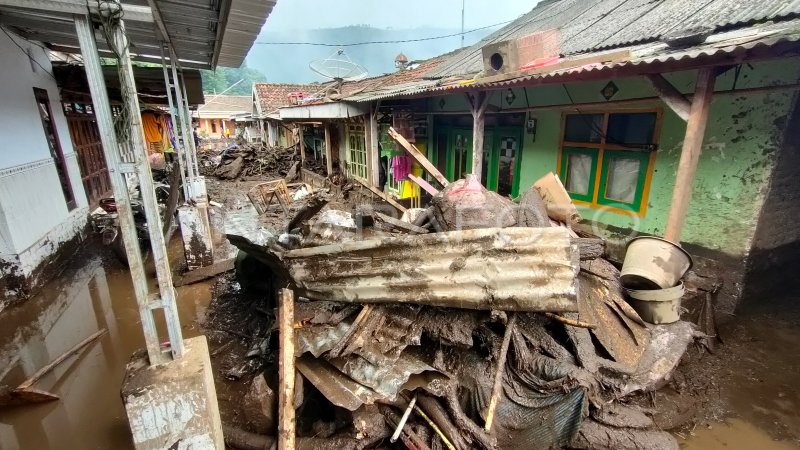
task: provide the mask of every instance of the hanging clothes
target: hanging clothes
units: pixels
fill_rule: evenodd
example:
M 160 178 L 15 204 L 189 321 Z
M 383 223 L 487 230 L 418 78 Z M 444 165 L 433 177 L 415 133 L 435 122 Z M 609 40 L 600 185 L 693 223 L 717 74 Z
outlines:
M 141 115 L 143 127 L 147 145 L 150 152 L 157 152 L 161 153 L 165 150 L 164 145 L 164 130 L 163 123 L 155 113 L 149 111 L 145 111 Z
M 411 164 L 410 160 L 408 156 L 394 156 L 392 159 L 392 174 L 395 182 L 400 182 L 406 179 L 411 170 Z

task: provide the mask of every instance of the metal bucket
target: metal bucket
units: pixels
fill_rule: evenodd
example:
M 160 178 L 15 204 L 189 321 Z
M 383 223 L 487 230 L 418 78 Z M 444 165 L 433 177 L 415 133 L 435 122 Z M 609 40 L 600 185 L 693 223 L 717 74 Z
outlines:
M 620 278 L 621 282 L 625 288 L 646 290 L 670 288 L 676 286 L 685 273 L 692 267 L 692 260 L 690 255 L 679 246 L 667 240 L 656 237 L 643 236 L 631 240 L 628 244 Z
M 650 323 L 657 324 L 668 324 L 678 321 L 680 317 L 681 299 L 685 291 L 683 283 L 681 283 L 676 286 L 667 289 L 647 290 L 642 290 L 626 289 L 627 293 L 630 298 L 629 302 L 643 320 Z

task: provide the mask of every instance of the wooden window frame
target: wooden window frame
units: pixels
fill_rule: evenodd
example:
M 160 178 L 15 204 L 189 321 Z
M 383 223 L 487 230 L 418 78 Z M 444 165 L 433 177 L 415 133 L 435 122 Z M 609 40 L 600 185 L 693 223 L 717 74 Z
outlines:
M 67 209 L 71 211 L 77 208 L 77 199 L 73 187 L 68 165 L 65 156 L 58 131 L 50 101 L 48 91 L 43 88 L 33 87 L 34 99 L 35 99 L 37 112 L 39 114 L 45 139 L 51 157 L 56 165 L 57 174 Z M 46 109 L 49 116 L 49 126 L 45 121 L 39 108 L 40 103 Z M 51 148 L 48 136 L 48 125 L 53 137 L 53 148 Z
M 653 173 L 657 154 L 657 150 L 633 150 L 628 147 L 606 142 L 610 114 L 617 114 L 656 113 L 656 118 L 651 145 L 657 145 L 660 140 L 660 135 L 663 122 L 663 108 L 636 108 L 608 110 L 589 109 L 578 112 L 562 112 L 559 142 L 559 147 L 556 170 L 565 186 L 567 185 L 567 156 L 570 152 L 591 154 L 594 149 L 594 169 L 590 182 L 590 193 L 585 196 L 569 193 L 575 203 L 597 209 L 609 210 L 621 214 L 644 217 L 646 213 Z M 623 152 L 637 155 L 646 166 L 637 183 L 637 191 L 633 206 L 628 204 L 601 196 L 601 192 L 605 193 L 607 186 L 608 162 L 610 156 L 623 154 Z M 568 116 L 580 114 L 604 114 L 602 123 L 603 133 L 598 143 L 578 142 L 565 141 L 566 120 Z
M 351 177 L 366 181 L 368 176 L 367 165 L 368 159 L 366 141 L 366 130 L 363 124 L 348 124 L 344 126 L 346 131 L 345 135 L 346 157 L 347 166 L 346 173 Z M 351 138 L 358 139 L 361 144 L 361 148 L 354 148 L 351 145 Z

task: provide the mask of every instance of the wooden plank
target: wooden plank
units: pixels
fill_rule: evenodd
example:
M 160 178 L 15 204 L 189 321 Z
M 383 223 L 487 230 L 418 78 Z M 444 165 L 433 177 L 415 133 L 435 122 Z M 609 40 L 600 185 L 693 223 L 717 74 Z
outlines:
M 409 142 L 393 128 L 389 128 L 389 135 L 396 141 L 429 173 L 445 188 L 449 183 L 445 176 L 414 146 Z
M 333 166 L 331 142 L 331 137 L 329 128 L 329 124 L 325 123 L 324 126 L 325 153 L 326 163 L 326 175 L 330 177 L 333 173 Z
M 182 276 L 175 279 L 174 286 L 178 287 L 196 283 L 205 280 L 234 269 L 235 258 L 229 258 L 224 260 L 213 263 L 212 265 L 196 269 L 188 272 Z
M 407 208 L 398 203 L 393 199 L 392 199 L 376 188 L 361 180 L 357 178 L 353 178 L 360 184 L 365 187 L 391 205 L 403 213 L 407 211 Z
M 698 71 L 695 92 L 692 102 L 691 112 L 688 121 L 678 169 L 675 181 L 671 205 L 666 225 L 665 239 L 676 243 L 680 242 L 681 235 L 691 197 L 694 179 L 702 148 L 716 76 L 716 70 L 712 68 L 704 68 Z
M 417 226 L 378 212 L 374 211 L 373 213 L 375 218 L 386 224 L 390 231 L 395 230 L 415 234 L 424 234 L 429 233 L 428 229 Z
M 23 405 L 53 401 L 60 399 L 58 395 L 45 391 L 33 388 L 18 389 L 8 390 L 7 388 L 0 386 L 0 407 Z
M 304 131 L 305 127 L 303 124 L 299 124 L 298 126 L 299 144 L 301 160 L 301 167 L 305 167 L 306 156 L 306 152 L 304 135 Z
M 440 192 L 429 183 L 425 180 L 412 174 L 408 174 L 408 178 L 412 181 L 418 185 L 427 192 L 433 196 L 439 195 L 437 194 Z
M 279 415 L 278 438 L 278 450 L 295 450 L 295 427 L 296 426 L 294 401 L 295 393 L 295 365 L 294 314 L 294 292 L 289 289 L 281 289 L 280 294 L 280 301 L 278 314 L 279 328 L 279 390 L 278 409 Z
M 103 328 L 77 344 L 47 365 L 42 368 L 16 388 L 18 390 L 24 390 L 29 388 L 41 378 L 72 355 L 77 353 L 86 346 L 98 339 L 108 331 L 104 328 Z
M 660 74 L 650 74 L 645 76 L 658 95 L 664 102 L 668 106 L 683 120 L 687 121 L 689 117 L 691 109 L 691 102 L 676 88 Z
M 498 403 L 502 388 L 503 375 L 505 374 L 505 366 L 507 354 L 511 338 L 516 321 L 517 315 L 512 312 L 509 315 L 507 324 L 499 353 L 496 359 L 497 363 L 493 386 L 492 393 L 486 415 L 486 419 L 484 428 L 487 432 L 491 432 L 495 411 Z

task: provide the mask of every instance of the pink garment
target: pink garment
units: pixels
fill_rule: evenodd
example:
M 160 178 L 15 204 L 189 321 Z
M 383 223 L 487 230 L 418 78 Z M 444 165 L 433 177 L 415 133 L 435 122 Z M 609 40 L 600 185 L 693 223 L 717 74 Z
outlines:
M 394 156 L 392 159 L 392 174 L 395 182 L 400 182 L 406 179 L 411 172 L 411 164 L 410 160 L 408 156 Z

